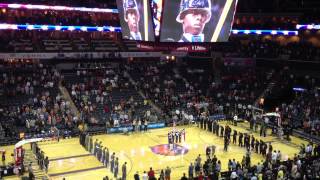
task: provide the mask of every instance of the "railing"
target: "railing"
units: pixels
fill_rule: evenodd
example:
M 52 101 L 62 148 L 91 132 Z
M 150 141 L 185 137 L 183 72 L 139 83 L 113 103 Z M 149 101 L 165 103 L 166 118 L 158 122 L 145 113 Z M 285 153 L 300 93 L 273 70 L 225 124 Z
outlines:
M 125 132 L 125 131 L 129 132 L 133 131 L 133 127 L 132 125 L 129 125 L 125 126 L 121 126 L 117 127 L 107 128 L 107 132 L 108 134 L 113 133 L 118 133 Z M 148 129 L 154 129 L 163 128 L 165 127 L 165 123 L 164 122 L 161 122 L 157 123 L 151 123 L 147 125 L 148 127 Z M 141 126 L 143 126 L 142 124 Z

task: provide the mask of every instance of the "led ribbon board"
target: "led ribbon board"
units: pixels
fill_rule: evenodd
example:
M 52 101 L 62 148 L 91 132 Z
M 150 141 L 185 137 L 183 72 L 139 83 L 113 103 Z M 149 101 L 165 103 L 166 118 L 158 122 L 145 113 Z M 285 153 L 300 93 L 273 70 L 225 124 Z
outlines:
M 10 4 L 0 3 L 0 8 L 6 8 L 17 9 L 21 9 L 40 10 L 48 10 L 67 11 L 74 11 L 91 12 L 110 13 L 118 13 L 118 10 L 116 9 L 111 9 L 95 8 L 77 7 L 58 6 L 39 5 L 23 4 Z
M 319 30 L 320 28 L 320 24 L 310 24 L 304 25 L 298 24 L 297 26 L 296 24 L 296 29 L 299 30 Z
M 294 36 L 298 35 L 298 31 L 286 30 L 237 30 L 235 29 L 231 31 L 233 35 L 234 34 L 237 35 L 243 34 L 250 35 L 248 34 L 259 35 L 281 35 L 290 36 Z
M 47 25 L 33 25 L 5 24 L 0 24 L 0 30 L 33 30 L 54 31 L 74 31 L 95 32 L 121 32 L 121 27 L 103 26 L 67 26 Z M 239 35 L 243 34 L 248 35 L 252 34 L 253 35 L 279 35 L 294 36 L 298 35 L 298 31 L 280 30 L 237 30 L 235 29 L 230 32 L 235 35 Z

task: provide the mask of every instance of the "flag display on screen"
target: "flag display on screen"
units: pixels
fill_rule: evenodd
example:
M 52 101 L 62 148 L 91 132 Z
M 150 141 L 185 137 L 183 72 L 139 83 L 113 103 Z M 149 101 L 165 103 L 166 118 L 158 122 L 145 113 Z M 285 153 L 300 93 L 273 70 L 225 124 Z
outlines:
M 151 3 L 152 11 L 153 21 L 154 23 L 155 35 L 158 36 L 160 35 L 161 21 L 162 10 L 163 0 L 152 0 L 152 5 Z

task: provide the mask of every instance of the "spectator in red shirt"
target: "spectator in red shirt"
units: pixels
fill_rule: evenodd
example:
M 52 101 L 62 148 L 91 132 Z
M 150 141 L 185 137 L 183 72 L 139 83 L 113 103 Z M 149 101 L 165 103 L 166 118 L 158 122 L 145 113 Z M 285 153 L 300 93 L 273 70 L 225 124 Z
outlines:
M 201 171 L 198 177 L 198 180 L 204 180 L 204 177 Z
M 154 171 L 153 170 L 151 166 L 150 168 L 150 172 L 149 170 L 148 175 L 149 179 L 154 179 L 155 175 Z

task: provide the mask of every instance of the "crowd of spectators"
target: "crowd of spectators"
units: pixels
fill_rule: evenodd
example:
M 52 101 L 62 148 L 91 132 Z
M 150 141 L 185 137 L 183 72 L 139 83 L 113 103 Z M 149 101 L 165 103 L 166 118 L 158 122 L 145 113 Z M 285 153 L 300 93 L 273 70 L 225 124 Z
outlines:
M 243 1 L 238 3 L 237 12 L 246 13 L 271 13 L 275 14 L 280 13 L 299 13 L 303 12 L 307 13 L 311 11 L 316 13 L 317 1 L 309 1 L 291 0 L 287 0 L 277 1 L 279 0 L 262 1 L 246 0 L 248 1 Z
M 319 107 L 320 103 L 319 94 L 319 89 L 318 85 L 320 80 L 316 76 L 304 75 L 297 75 L 292 72 L 292 70 L 284 68 L 286 69 L 281 70 L 278 77 L 279 89 L 292 88 L 288 90 L 293 91 L 294 95 L 293 100 L 288 103 L 283 102 L 279 107 L 282 117 L 285 121 L 289 120 L 288 124 L 289 123 L 293 124 L 297 128 L 303 128 L 305 132 L 310 134 L 319 135 L 320 125 L 320 111 Z
M 210 115 L 217 114 L 227 114 L 230 118 L 237 114 L 240 118 L 251 119 L 250 108 L 259 96 L 263 92 L 270 81 L 264 69 L 224 67 L 220 73 L 212 73 L 212 69 L 206 65 L 198 67 L 184 63 L 158 61 L 154 62 L 133 62 L 126 67 L 121 64 L 79 64 L 72 72 L 65 73 L 65 79 L 57 69 L 40 65 L 11 64 L 1 67 L 0 86 L 1 93 L 0 98 L 0 130 L 5 138 L 17 138 L 21 128 L 25 128 L 28 133 L 44 134 L 52 127 L 71 130 L 78 126 L 82 121 L 90 125 L 113 127 L 124 125 L 131 125 L 135 122 L 142 124 L 163 120 L 195 120 L 203 116 L 204 111 Z M 233 179 L 316 179 L 320 177 L 319 146 L 309 145 L 301 148 L 300 154 L 283 161 L 280 152 L 269 150 L 265 160 L 255 165 L 250 163 L 250 149 L 240 163 L 230 159 L 228 166 L 228 172 L 221 172 L 222 164 L 216 156 L 210 157 L 203 161 L 199 155 L 190 165 L 188 171 L 188 178 L 203 179 L 207 177 L 215 179 L 221 175 Z M 294 124 L 302 128 L 307 133 L 319 136 L 320 128 L 320 101 L 318 80 L 309 76 L 299 78 L 292 74 L 280 72 L 277 80 L 280 88 L 291 87 L 303 81 L 305 89 L 301 92 L 296 92 L 292 102 L 280 104 L 279 111 L 283 119 L 288 119 L 288 123 Z M 106 25 L 119 26 L 117 15 L 113 16 L 102 13 L 74 12 L 35 10 L 23 10 L 1 9 L 0 14 L 0 23 L 34 24 L 73 25 L 102 26 Z M 271 58 L 278 58 L 308 61 L 320 61 L 320 49 L 307 42 L 290 43 L 283 45 L 274 41 L 255 40 L 245 44 L 234 42 L 236 57 Z M 43 39 L 77 39 L 86 42 L 103 37 L 103 33 L 34 32 L 36 31 L 15 32 L 1 31 L 0 36 L 0 51 L 12 51 L 13 42 L 28 39 L 33 47 L 41 48 Z M 255 29 L 292 29 L 297 22 L 297 18 L 242 18 L 238 17 L 233 28 L 240 29 L 246 28 Z M 62 5 L 109 8 L 116 8 L 115 2 L 97 0 L 81 1 L 64 1 Z M 57 89 L 61 79 L 68 90 L 73 101 L 80 112 L 79 117 L 71 111 L 71 102 L 63 98 Z M 58 1 L 39 0 L 35 1 L 14 0 L 7 3 L 28 3 L 56 5 Z M 85 147 L 107 166 L 106 162 L 91 143 L 91 148 Z M 170 178 L 171 169 L 168 167 L 159 174 L 160 179 Z M 150 100 L 163 111 L 164 117 L 151 110 Z M 149 172 L 143 172 L 142 177 L 150 179 L 155 178 L 154 170 L 150 168 Z M 117 159 L 114 155 L 110 163 L 116 164 Z M 142 98 L 138 91 L 142 92 L 146 97 Z M 181 179 L 187 179 L 185 173 Z M 135 178 L 141 176 L 136 172 Z M 131 82 L 130 75 L 135 82 Z M 115 167 L 111 167 L 113 174 Z
M 316 8 L 308 3 L 304 3 L 298 0 L 291 0 L 275 1 L 277 0 L 259 2 L 252 0 L 242 1 L 238 3 L 237 12 L 244 13 L 251 12 L 262 13 L 260 12 L 267 13 L 276 12 L 280 13 L 289 12 L 301 12 L 301 8 Z M 95 8 L 93 7 L 106 8 L 116 8 L 116 1 L 93 0 L 72 0 L 68 1 L 54 0 L 4 0 L 3 3 L 14 3 L 35 4 L 58 5 L 70 6 L 79 7 L 90 7 Z
M 66 101 L 58 92 L 57 86 L 62 78 L 60 72 L 51 67 L 37 67 L 33 65 L 20 67 L 11 67 L 4 69 L 1 79 L 2 104 L 3 106 L 1 115 L 12 121 L 18 126 L 24 126 L 31 131 L 41 131 L 43 125 L 52 125 L 63 124 L 62 127 L 76 127 L 82 119 L 91 125 L 104 125 L 110 127 L 141 121 L 157 122 L 159 120 L 175 120 L 192 121 L 201 117 L 204 111 L 210 115 L 224 114 L 232 118 L 235 114 L 244 119 L 251 119 L 251 108 L 270 82 L 276 79 L 270 79 L 267 70 L 247 67 L 243 68 L 230 66 L 223 67 L 220 73 L 212 73 L 206 63 L 197 65 L 186 62 L 181 63 L 161 61 L 143 62 L 131 62 L 127 65 L 116 63 L 80 64 L 71 71 L 63 74 L 64 84 L 67 88 L 75 104 L 80 112 L 80 116 L 76 116 L 70 112 L 70 102 Z M 296 97 L 288 104 L 284 102 L 279 107 L 283 120 L 287 119 L 298 127 L 303 127 L 305 131 L 316 134 L 319 127 L 319 101 L 317 79 L 307 76 L 300 80 L 290 73 L 280 71 L 277 81 L 279 85 L 277 89 L 292 87 L 299 82 L 305 82 L 306 91 L 296 93 Z M 150 101 L 159 107 L 162 113 L 152 111 Z M 10 129 L 2 124 L 2 130 Z M 141 90 L 145 99 L 137 92 Z
M 29 133 L 40 135 L 45 135 L 53 127 L 57 126 L 58 128 L 70 130 L 77 126 L 76 118 L 70 109 L 70 102 L 64 99 L 59 92 L 58 87 L 61 80 L 61 76 L 57 69 L 53 67 L 45 66 L 42 64 L 36 64 L 24 65 L 17 63 L 19 64 L 12 64 L 1 66 L 1 106 L 1 121 L 4 131 L 4 136 L 10 139 L 10 137 L 14 138 L 18 138 L 18 133 L 23 129 L 25 129 L 26 135 Z
M 269 30 L 292 30 L 296 29 L 296 24 L 298 24 L 300 17 L 298 16 L 274 16 L 266 14 L 267 15 L 261 14 L 257 14 L 247 15 L 237 14 L 234 20 L 233 27 L 231 28 L 235 29 L 239 29 L 264 30 L 262 29 Z
M 45 41 L 48 40 L 64 40 L 73 51 L 83 51 L 83 47 L 85 44 L 86 50 L 84 51 L 96 51 L 94 47 L 98 47 L 94 41 L 99 40 L 109 40 L 110 44 L 105 44 L 106 47 L 114 47 L 114 40 L 110 40 L 117 34 L 96 32 L 95 33 L 83 32 L 62 32 L 56 31 L 52 32 L 38 31 L 12 31 L 8 30 L 0 32 L 0 51 L 7 52 L 40 52 L 47 51 Z M 293 42 L 285 44 L 285 45 L 275 41 L 258 39 L 254 40 L 244 41 L 248 43 L 241 42 L 241 38 L 235 37 L 230 37 L 232 42 L 227 45 L 224 45 L 218 48 L 220 50 L 228 57 L 243 57 L 279 59 L 290 60 L 294 60 L 316 62 L 320 62 L 320 49 L 309 42 Z M 64 51 L 61 47 L 54 51 Z M 213 46 L 213 49 L 217 51 L 216 46 Z M 31 48 L 33 49 L 26 49 Z
M 320 146 L 311 144 L 303 145 L 300 148 L 300 152 L 292 158 L 287 158 L 283 157 L 280 151 L 274 149 L 271 144 L 265 146 L 266 152 L 264 156 L 266 158 L 257 164 L 251 163 L 251 154 L 255 152 L 261 154 L 261 150 L 258 143 L 258 150 L 256 149 L 255 144 L 251 145 L 249 139 L 249 146 L 245 155 L 241 161 L 237 161 L 234 159 L 230 159 L 226 165 L 229 171 L 221 172 L 222 167 L 221 163 L 215 155 L 211 155 L 207 153 L 207 159 L 203 162 L 200 155 L 196 158 L 195 163 L 191 163 L 188 170 L 189 178 L 200 179 L 207 177 L 211 179 L 218 179 L 219 176 L 228 179 L 249 179 L 253 180 L 264 179 L 271 180 L 275 179 L 279 180 L 288 179 L 304 179 L 308 180 L 320 178 L 319 170 L 320 168 L 320 163 L 319 159 L 320 155 Z M 227 136 L 227 131 L 226 133 L 220 137 Z M 237 144 L 237 140 L 232 142 Z M 227 129 L 226 125 L 225 129 Z
M 112 26 L 119 27 L 119 20 L 117 14 L 107 13 L 86 12 L 76 11 L 65 11 L 43 10 L 36 10 L 14 9 L 3 9 L 0 12 L 0 23 L 17 24 L 26 24 L 49 25 L 73 26 Z
M 81 119 L 92 125 L 97 124 L 106 124 L 107 127 L 116 127 L 120 125 L 132 124 L 132 121 L 142 121 L 143 124 L 145 120 L 152 121 L 158 121 L 157 116 L 151 111 L 147 100 L 142 98 L 129 80 L 128 76 L 121 65 L 117 64 L 114 65 L 106 63 L 101 63 L 93 65 L 91 64 L 78 64 L 73 73 L 69 73 L 65 78 L 67 86 L 70 92 L 72 98 L 81 113 Z
M 50 51 L 46 48 L 50 47 L 55 49 L 55 51 L 67 51 L 62 48 L 66 47 L 70 48 L 69 51 L 94 51 L 100 51 L 96 48 L 100 47 L 109 48 L 113 48 L 116 46 L 112 40 L 112 33 L 108 33 L 94 32 L 93 33 L 87 32 L 74 32 L 46 31 L 18 31 L 4 30 L 0 32 L 0 52 L 43 52 Z
M 43 40 L 81 40 L 85 42 L 90 44 L 90 41 L 97 40 L 106 40 L 111 39 L 112 35 L 112 33 L 90 32 L 72 32 L 64 31 L 66 32 L 56 31 L 18 31 L 6 30 L 2 30 L 1 32 L 0 30 L 1 42 L 4 43 L 9 43 L 7 44 L 1 44 L 1 47 L 6 47 L 10 46 L 13 42 L 18 41 L 18 42 L 22 40 L 30 40 L 33 44 L 31 45 L 36 46 L 41 46 Z M 43 49 L 39 49 L 40 52 Z M 6 50 L 7 49 L 3 49 L 2 51 Z
M 235 68 L 229 67 L 224 69 L 220 75 L 210 73 L 210 68 L 206 65 L 198 67 L 192 65 L 184 64 L 176 65 L 170 62 L 159 61 L 157 62 L 134 62 L 130 64 L 130 74 L 136 81 L 139 88 L 149 98 L 163 110 L 165 115 L 169 117 L 165 119 L 195 120 L 200 117 L 205 108 L 208 114 L 227 114 L 233 118 L 232 112 L 237 111 L 239 117 L 244 118 L 249 107 L 254 104 L 256 99 L 267 85 L 266 72 L 262 70 L 258 72 L 250 68 L 236 70 Z M 219 76 L 220 82 L 215 79 Z
M 311 61 L 318 62 L 320 59 L 320 49 L 309 42 L 291 42 L 283 45 L 279 42 L 268 40 L 253 40 L 246 43 L 241 43 L 239 38 L 232 38 L 232 46 L 226 50 L 222 50 L 226 53 L 226 56 L 241 57 L 264 58 L 276 59 L 278 58 L 286 60 L 290 60 Z
M 250 108 L 261 93 L 272 79 L 269 78 L 267 70 L 250 67 L 243 68 L 239 67 L 226 66 L 214 72 L 207 62 L 203 63 L 155 61 L 140 61 L 126 64 L 122 62 L 114 63 L 80 63 L 71 70 L 61 73 L 53 66 L 47 66 L 42 64 L 14 63 L 2 64 L 0 81 L 1 93 L 1 111 L 0 115 L 3 120 L 0 126 L 4 131 L 6 136 L 12 136 L 17 137 L 18 127 L 25 127 L 27 132 L 34 132 L 38 134 L 42 134 L 51 127 L 57 127 L 61 129 L 72 129 L 76 127 L 83 121 L 90 125 L 100 125 L 110 127 L 122 125 L 131 125 L 135 122 L 158 121 L 161 116 L 151 111 L 149 99 L 164 112 L 165 116 L 164 120 L 182 119 L 195 120 L 203 116 L 203 111 L 208 116 L 216 114 L 227 114 L 230 118 L 237 114 L 240 118 L 251 119 Z M 283 162 L 278 159 L 279 153 L 268 150 L 266 160 L 256 165 L 230 160 L 228 173 L 221 173 L 221 162 L 215 157 L 202 163 L 201 158 L 197 158 L 196 162 L 190 166 L 188 175 L 200 177 L 221 175 L 239 178 L 249 178 L 282 179 L 286 177 L 296 179 L 303 177 L 307 179 L 313 179 L 319 177 L 319 147 L 311 144 L 306 147 L 302 147 L 300 154 Z M 300 122 L 306 132 L 319 135 L 319 120 L 320 104 L 318 84 L 320 80 L 309 76 L 299 76 L 285 69 L 278 72 L 275 76 L 280 88 L 290 87 L 298 84 L 304 87 L 303 92 L 297 92 L 293 101 L 288 104 L 283 103 L 279 109 L 282 117 L 292 119 L 296 116 L 301 117 Z M 66 86 L 74 103 L 80 112 L 80 116 L 75 115 L 70 109 L 71 103 L 64 99 L 57 89 L 60 82 Z M 248 153 L 243 162 L 249 162 L 250 153 Z M 146 97 L 142 98 L 138 91 L 142 92 Z M 165 170 L 160 175 L 166 175 Z M 148 172 L 152 174 L 152 169 Z
M 289 110 L 287 111 L 289 114 L 290 110 L 290 106 L 292 108 L 291 112 L 302 117 L 303 123 L 303 128 L 305 132 L 319 136 L 320 128 L 320 118 L 319 120 L 320 114 L 320 108 L 319 110 L 320 104 L 320 100 L 319 96 L 318 91 L 317 89 L 313 89 L 303 93 L 298 93 L 298 95 L 297 96 L 289 106 Z
M 274 70 L 270 71 L 260 68 L 261 69 L 247 67 L 243 68 L 239 67 L 227 66 L 223 67 L 220 74 L 211 74 L 207 64 L 201 67 L 201 62 L 197 62 L 198 65 L 185 63 L 176 64 L 169 62 L 159 61 L 157 62 L 134 62 L 130 64 L 129 72 L 136 81 L 138 86 L 144 94 L 163 110 L 167 118 L 173 120 L 186 120 L 190 121 L 198 119 L 202 117 L 205 110 L 208 115 L 226 114 L 228 118 L 233 118 L 235 114 L 240 118 L 250 120 L 254 119 L 251 113 L 253 106 L 260 103 L 257 99 L 266 89 L 269 83 L 273 83 L 275 88 L 266 90 L 266 98 L 273 96 L 277 96 L 277 93 L 281 93 L 282 89 L 287 90 L 292 92 L 294 87 L 300 87 L 304 88 L 303 92 L 295 92 L 295 97 L 287 102 L 281 102 L 277 109 L 269 109 L 269 111 L 275 111 L 280 113 L 281 117 L 280 123 L 285 127 L 286 133 L 290 133 L 293 128 L 302 128 L 307 132 L 318 136 L 320 126 L 319 119 L 320 115 L 318 78 L 305 75 L 295 75 L 294 71 L 290 71 L 285 68 L 275 72 Z M 286 96 L 290 99 L 290 94 L 284 94 L 280 96 Z

